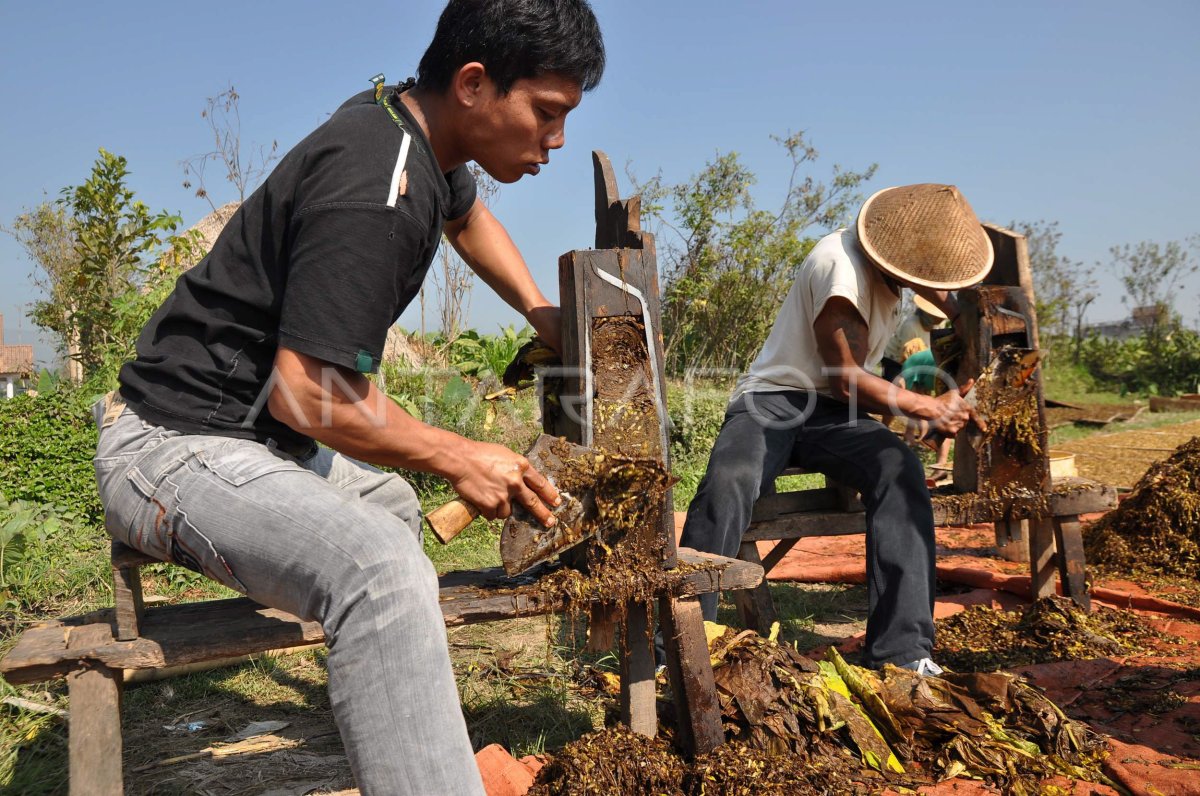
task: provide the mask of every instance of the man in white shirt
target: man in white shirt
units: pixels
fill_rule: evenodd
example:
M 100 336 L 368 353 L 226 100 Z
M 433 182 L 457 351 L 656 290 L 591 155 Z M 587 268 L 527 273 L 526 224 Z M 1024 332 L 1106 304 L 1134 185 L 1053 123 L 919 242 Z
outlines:
M 861 492 L 867 513 L 867 577 L 870 605 L 863 665 L 877 667 L 890 663 L 937 675 L 940 671 L 930 658 L 933 644 L 934 544 L 932 508 L 920 461 L 901 439 L 865 412 L 902 414 L 923 433 L 934 427 L 950 436 L 977 417 L 963 399 L 970 382 L 935 398 L 900 388 L 873 374 L 900 320 L 900 286 L 910 287 L 955 321 L 959 306 L 949 290 L 976 284 L 986 276 L 994 259 L 991 243 L 970 206 L 954 186 L 925 184 L 880 190 L 862 206 L 854 230 L 841 229 L 821 239 L 802 264 L 760 354 L 736 386 L 704 478 L 689 509 L 681 545 L 735 557 L 758 497 L 774 491 L 774 479 L 789 464 L 820 472 Z M 706 620 L 716 619 L 716 594 L 700 598 Z

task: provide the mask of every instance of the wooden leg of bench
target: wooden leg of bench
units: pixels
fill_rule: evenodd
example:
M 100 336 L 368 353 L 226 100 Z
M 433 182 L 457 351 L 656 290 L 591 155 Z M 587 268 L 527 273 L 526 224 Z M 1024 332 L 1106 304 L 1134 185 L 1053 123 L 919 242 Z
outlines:
M 1031 571 L 1031 596 L 1034 600 L 1053 595 L 1055 591 L 1054 579 L 1055 573 L 1055 540 L 1054 521 L 1050 518 L 1030 520 L 1029 527 L 1030 561 Z
M 696 598 L 678 599 L 664 596 L 660 600 L 660 617 L 666 650 L 668 670 L 676 711 L 680 745 L 687 755 L 700 755 L 710 753 L 724 742 L 720 711 L 699 602 Z
M 97 664 L 72 671 L 67 677 L 69 701 L 69 754 L 70 796 L 119 796 L 123 793 L 121 728 L 120 721 L 120 672 Z M 103 624 L 72 628 L 68 648 L 89 648 L 111 643 L 113 638 L 110 626 Z
M 994 526 L 997 550 L 1000 557 L 1005 560 L 1017 562 L 1024 562 L 1029 561 L 1030 546 L 1027 538 L 1030 532 L 1030 520 L 1007 519 L 995 521 Z
M 657 732 L 657 718 L 655 688 L 655 664 L 653 646 L 652 623 L 647 620 L 651 604 L 632 601 L 627 605 L 627 614 L 621 635 L 620 665 L 621 687 L 621 719 L 632 731 L 653 738 Z
M 113 565 L 114 605 L 116 617 L 117 640 L 126 641 L 137 639 L 140 633 L 140 623 L 144 613 L 142 586 L 138 566 L 129 566 Z
M 766 636 L 777 617 L 767 583 L 765 574 L 762 582 L 753 589 L 737 590 L 732 593 L 742 627 L 756 630 L 761 635 Z M 762 565 L 755 541 L 746 541 L 741 544 L 737 558 L 741 560 Z
M 1056 545 L 1058 550 L 1057 561 L 1063 595 L 1073 599 L 1082 609 L 1090 611 L 1090 598 L 1087 592 L 1085 562 L 1080 524 L 1077 514 L 1053 518 L 1053 522 Z

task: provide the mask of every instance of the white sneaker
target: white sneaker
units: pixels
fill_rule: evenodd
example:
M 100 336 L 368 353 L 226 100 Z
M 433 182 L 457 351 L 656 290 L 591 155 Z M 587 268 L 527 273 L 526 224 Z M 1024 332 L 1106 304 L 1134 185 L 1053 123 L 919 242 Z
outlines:
M 914 671 L 921 676 L 941 676 L 945 671 L 930 658 L 926 657 L 919 660 L 904 664 L 899 668 L 903 668 Z

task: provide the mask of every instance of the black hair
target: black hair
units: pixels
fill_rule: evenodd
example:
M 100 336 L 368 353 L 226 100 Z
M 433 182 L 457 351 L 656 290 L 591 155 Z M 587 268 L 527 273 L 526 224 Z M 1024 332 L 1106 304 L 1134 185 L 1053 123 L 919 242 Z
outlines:
M 578 82 L 583 91 L 589 91 L 599 84 L 605 65 L 605 51 L 601 32 L 593 11 L 587 0 L 450 0 L 440 17 L 434 37 L 419 64 L 417 86 L 439 92 L 446 91 L 459 67 L 474 61 L 481 62 L 501 93 L 507 93 L 516 81 L 546 74 L 555 74 Z

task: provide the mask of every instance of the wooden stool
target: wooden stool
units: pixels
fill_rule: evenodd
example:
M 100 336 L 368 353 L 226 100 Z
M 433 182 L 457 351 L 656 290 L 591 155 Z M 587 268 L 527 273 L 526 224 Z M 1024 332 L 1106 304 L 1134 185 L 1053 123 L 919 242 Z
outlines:
M 1006 528 L 1022 527 L 1021 518 L 1033 530 L 1025 541 L 1029 548 L 1033 600 L 1055 593 L 1054 574 L 1058 574 L 1062 593 L 1090 611 L 1079 514 L 1108 511 L 1117 505 L 1116 488 L 1077 477 L 1055 479 L 1048 499 L 1049 515 L 1039 518 L 1041 498 L 994 500 L 977 499 L 963 509 L 961 497 L 946 489 L 935 490 L 932 499 L 935 526 L 987 523 L 1005 524 Z M 765 635 L 777 616 L 765 577 L 802 538 L 866 533 L 865 511 L 857 498 L 850 504 L 846 488 L 828 487 L 784 492 L 765 496 L 756 503 L 749 527 L 743 537 L 738 558 L 763 566 L 764 580 L 752 589 L 732 594 L 743 625 Z M 776 542 L 766 555 L 760 557 L 757 542 Z M 785 476 L 803 471 L 787 470 Z

